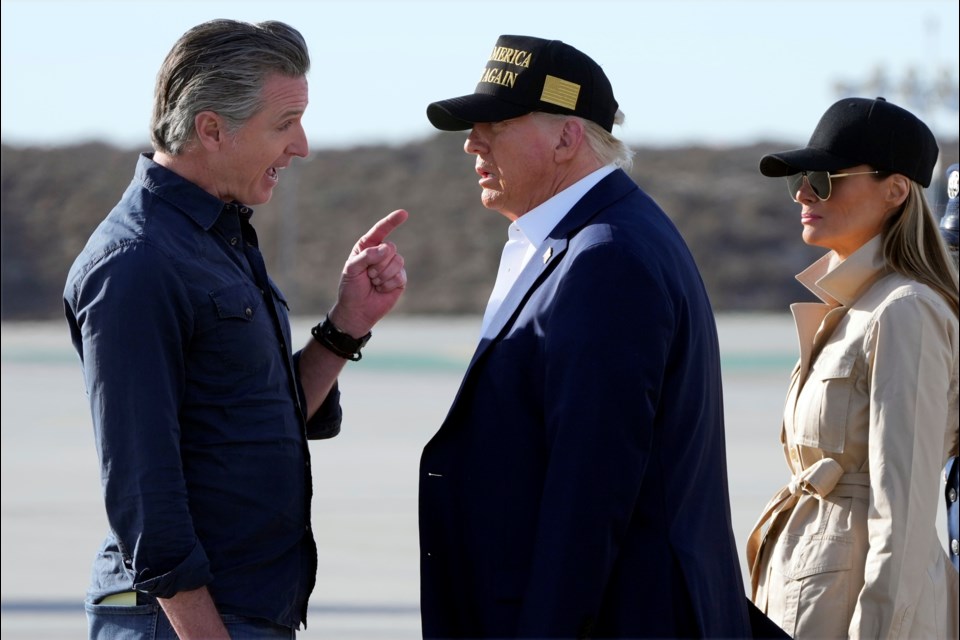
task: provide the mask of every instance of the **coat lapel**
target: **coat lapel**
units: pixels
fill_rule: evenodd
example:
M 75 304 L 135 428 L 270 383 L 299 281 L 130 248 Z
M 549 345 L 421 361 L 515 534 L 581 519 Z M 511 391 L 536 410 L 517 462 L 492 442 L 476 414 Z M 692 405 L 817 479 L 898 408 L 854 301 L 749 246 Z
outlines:
M 493 317 L 481 339 L 481 345 L 489 344 L 500 334 L 516 311 L 520 308 L 527 298 L 535 289 L 541 275 L 550 268 L 552 263 L 559 259 L 566 249 L 568 242 L 566 238 L 554 238 L 552 232 L 538 250 L 538 254 L 533 257 L 525 267 L 501 304 L 497 312 Z
M 583 196 L 553 229 L 523 270 L 484 332 L 468 366 L 453 406 L 455 406 L 475 365 L 492 345 L 499 340 L 516 315 L 544 279 L 560 262 L 566 253 L 570 240 L 602 210 L 638 188 L 625 172 L 619 169 L 607 176 Z

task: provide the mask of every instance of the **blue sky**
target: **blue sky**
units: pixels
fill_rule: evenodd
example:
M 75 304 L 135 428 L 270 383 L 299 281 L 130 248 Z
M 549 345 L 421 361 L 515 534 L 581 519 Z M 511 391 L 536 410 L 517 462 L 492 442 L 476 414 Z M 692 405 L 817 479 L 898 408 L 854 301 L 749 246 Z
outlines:
M 97 1 L 77 0 L 2 0 L 2 141 L 14 145 L 54 145 L 99 140 L 135 149 L 146 145 L 155 74 L 172 43 L 188 28 L 207 19 L 226 17 L 250 21 L 280 19 L 301 30 L 312 50 L 311 104 L 304 122 L 313 148 L 342 148 L 356 144 L 403 143 L 433 134 L 423 112 L 430 101 L 470 93 L 499 34 L 512 33 L 559 39 L 583 50 L 604 67 L 628 121 L 617 133 L 629 143 L 663 146 L 692 143 L 723 145 L 775 140 L 803 144 L 824 110 L 839 97 L 837 84 L 852 84 L 846 94 L 881 95 L 866 83 L 881 70 L 887 81 L 884 96 L 917 112 L 942 136 L 957 136 L 957 111 L 937 99 L 925 105 L 911 103 L 895 89 L 913 75 L 921 86 L 931 86 L 944 73 L 957 85 L 960 12 L 956 0 L 632 0 L 529 0 L 470 2 L 455 0 L 231 0 Z

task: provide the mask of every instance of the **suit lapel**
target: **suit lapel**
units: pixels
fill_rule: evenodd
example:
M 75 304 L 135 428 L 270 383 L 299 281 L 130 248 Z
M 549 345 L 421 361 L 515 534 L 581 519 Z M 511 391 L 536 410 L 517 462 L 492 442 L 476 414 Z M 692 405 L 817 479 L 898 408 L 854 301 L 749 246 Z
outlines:
M 625 172 L 619 169 L 608 175 L 583 196 L 554 228 L 540 247 L 537 253 L 526 266 L 504 300 L 482 336 L 468 366 L 450 411 L 452 412 L 475 365 L 500 337 L 518 312 L 550 271 L 558 265 L 565 254 L 571 239 L 602 210 L 638 188 Z
M 499 335 L 515 312 L 519 309 L 530 293 L 534 290 L 540 277 L 550 266 L 553 261 L 559 260 L 568 243 L 566 238 L 555 239 L 550 234 L 539 249 L 539 255 L 535 255 L 525 267 L 501 304 L 497 312 L 491 320 L 485 332 L 481 337 L 481 344 L 489 344 Z

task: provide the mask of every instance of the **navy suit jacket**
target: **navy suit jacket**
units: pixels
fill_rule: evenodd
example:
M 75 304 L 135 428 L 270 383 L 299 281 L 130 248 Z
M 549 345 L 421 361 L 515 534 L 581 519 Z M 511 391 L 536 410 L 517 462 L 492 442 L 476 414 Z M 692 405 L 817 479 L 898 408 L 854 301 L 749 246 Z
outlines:
M 587 193 L 560 222 L 519 277 L 476 350 L 447 418 L 423 451 L 420 474 L 421 607 L 424 638 L 745 637 L 750 635 L 745 592 L 732 532 L 726 472 L 720 362 L 714 318 L 700 275 L 682 238 L 666 215 L 623 171 L 616 170 Z

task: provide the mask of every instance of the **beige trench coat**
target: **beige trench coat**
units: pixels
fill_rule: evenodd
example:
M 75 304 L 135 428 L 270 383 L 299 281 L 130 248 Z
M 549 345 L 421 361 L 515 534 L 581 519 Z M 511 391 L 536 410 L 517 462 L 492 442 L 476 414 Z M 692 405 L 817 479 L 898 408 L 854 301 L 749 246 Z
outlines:
M 958 576 L 941 544 L 936 528 L 942 467 L 958 445 L 958 320 L 944 300 L 930 288 L 885 269 L 878 236 L 838 265 L 827 255 L 796 277 L 824 302 L 792 304 L 802 354 L 786 397 L 781 440 L 792 480 L 769 503 L 749 539 L 746 551 L 756 605 L 795 638 L 958 638 Z

